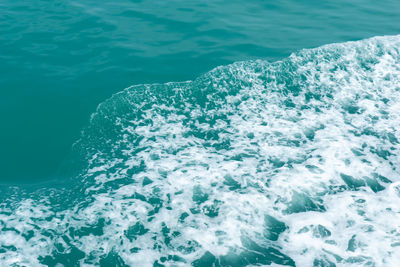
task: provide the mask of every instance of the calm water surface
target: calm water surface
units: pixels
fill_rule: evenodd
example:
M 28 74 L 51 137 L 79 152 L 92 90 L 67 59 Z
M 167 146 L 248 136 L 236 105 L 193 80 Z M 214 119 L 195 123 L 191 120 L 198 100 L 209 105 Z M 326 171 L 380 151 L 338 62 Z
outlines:
M 13 1 L 3 0 L 0 4 L 0 152 L 0 181 L 8 183 L 29 183 L 58 178 L 57 170 L 68 154 L 73 142 L 79 138 L 81 128 L 88 123 L 89 116 L 100 102 L 117 92 L 133 84 L 191 80 L 217 66 L 248 59 L 266 59 L 272 61 L 283 58 L 300 49 L 314 47 L 329 43 L 361 39 L 378 35 L 396 34 L 400 32 L 400 1 L 333 1 L 329 3 L 324 1 L 208 1 L 204 2 L 184 1 L 115 1 L 108 3 L 87 0 L 73 1 Z

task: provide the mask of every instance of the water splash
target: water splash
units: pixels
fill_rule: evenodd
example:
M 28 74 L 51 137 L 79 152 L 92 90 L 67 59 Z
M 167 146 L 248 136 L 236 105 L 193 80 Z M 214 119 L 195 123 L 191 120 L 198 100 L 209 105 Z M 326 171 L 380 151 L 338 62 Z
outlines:
M 76 158 L 81 160 L 80 174 L 76 179 L 72 189 L 51 190 L 18 197 L 3 205 L 1 214 L 0 257 L 5 264 L 55 265 L 59 263 L 69 266 L 79 263 L 86 265 L 112 265 L 235 266 L 280 264 L 292 266 L 377 265 L 395 265 L 400 257 L 399 208 L 397 204 L 400 196 L 399 158 L 400 84 L 400 36 L 388 36 L 303 50 L 279 62 L 254 61 L 240 62 L 217 68 L 193 81 L 187 82 L 133 86 L 113 96 L 100 105 L 74 148 Z

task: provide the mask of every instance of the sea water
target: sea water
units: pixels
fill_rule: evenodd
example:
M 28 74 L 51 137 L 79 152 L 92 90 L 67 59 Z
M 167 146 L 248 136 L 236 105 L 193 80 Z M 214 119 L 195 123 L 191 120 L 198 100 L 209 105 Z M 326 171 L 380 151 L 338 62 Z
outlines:
M 278 265 L 299 266 L 398 266 L 400 257 L 400 178 L 399 174 L 400 162 L 400 40 L 396 2 L 339 4 L 317 4 L 311 1 L 270 4 L 259 2 L 239 3 L 127 2 L 100 4 L 89 1 L 52 3 L 37 1 L 30 4 L 1 2 L 2 116 L 2 174 L 0 225 L 0 263 L 5 266 L 219 266 Z

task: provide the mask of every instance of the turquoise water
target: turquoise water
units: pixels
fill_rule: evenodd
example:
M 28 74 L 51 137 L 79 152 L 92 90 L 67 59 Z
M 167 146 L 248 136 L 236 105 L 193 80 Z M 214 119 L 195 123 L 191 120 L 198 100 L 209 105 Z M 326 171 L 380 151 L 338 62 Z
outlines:
M 215 1 L 204 3 L 177 1 L 117 1 L 106 3 L 95 1 L 32 1 L 26 2 L 2 0 L 0 4 L 0 89 L 0 122 L 2 126 L 0 133 L 0 156 L 1 182 L 26 183 L 58 179 L 57 169 L 67 156 L 72 144 L 79 138 L 81 129 L 87 124 L 90 115 L 100 103 L 122 89 L 134 84 L 192 80 L 217 66 L 248 59 L 264 59 L 272 61 L 284 58 L 293 52 L 330 43 L 357 40 L 379 35 L 398 34 L 400 26 L 399 1 L 382 1 L 378 4 L 373 1 L 336 1 L 332 3 L 321 3 L 317 1 L 282 1 L 278 3 L 261 1 Z
M 0 24 L 1 148 L 0 265 L 13 266 L 278 266 L 398 266 L 400 257 L 400 178 L 399 174 L 400 150 L 400 35 L 400 3 L 393 1 L 377 3 L 362 1 L 327 3 L 312 1 L 271 3 L 255 2 L 212 2 L 206 3 L 121 1 L 108 4 L 91 1 L 50 2 L 35 1 L 30 4 L 4 0 L 0 5 Z

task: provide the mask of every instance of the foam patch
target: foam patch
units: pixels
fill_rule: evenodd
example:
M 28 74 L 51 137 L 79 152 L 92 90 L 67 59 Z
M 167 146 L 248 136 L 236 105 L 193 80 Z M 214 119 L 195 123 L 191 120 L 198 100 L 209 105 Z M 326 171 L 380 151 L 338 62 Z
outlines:
M 83 130 L 81 139 L 74 144 L 75 157 L 81 161 L 80 173 L 69 188 L 22 194 L 3 205 L 0 215 L 0 260 L 10 266 L 32 265 L 71 266 L 78 263 L 87 266 L 149 266 L 240 266 L 255 265 L 318 266 L 395 266 L 400 258 L 400 194 L 399 159 L 400 85 L 400 36 L 387 36 L 300 51 L 279 62 L 254 61 L 240 62 L 217 68 L 193 81 L 174 83 L 132 86 L 101 103 L 92 117 L 89 126 Z

